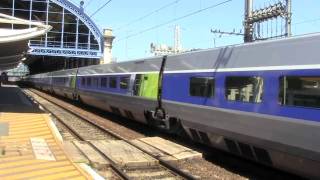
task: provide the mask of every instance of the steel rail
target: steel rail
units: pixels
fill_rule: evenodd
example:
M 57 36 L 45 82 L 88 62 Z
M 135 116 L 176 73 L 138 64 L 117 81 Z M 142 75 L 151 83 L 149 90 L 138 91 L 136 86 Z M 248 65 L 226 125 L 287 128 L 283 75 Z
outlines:
M 90 142 L 85 140 L 86 139 L 82 136 L 75 130 L 69 126 L 60 118 L 53 113 L 49 109 L 37 102 L 45 111 L 50 112 L 52 116 L 56 119 L 66 128 L 77 138 L 82 141 L 85 141 L 101 155 L 108 161 L 110 162 L 110 166 L 119 176 L 125 180 L 130 180 L 131 178 L 125 174 L 121 167 L 117 167 L 119 166 L 112 160 L 108 157 L 101 151 L 97 148 Z M 33 91 L 30 91 L 37 95 L 55 105 L 70 113 L 67 109 L 60 106 L 44 97 L 45 96 L 40 95 L 37 93 Z M 30 97 L 32 100 L 36 101 L 34 98 Z M 76 116 L 77 117 L 80 119 L 84 119 L 83 118 Z M 72 113 L 70 114 L 74 115 L 74 113 Z M 91 123 L 90 123 L 91 125 L 93 124 Z
M 87 117 L 81 115 L 69 109 L 64 107 L 58 103 L 45 97 L 42 96 L 44 95 L 41 95 L 33 90 L 29 90 L 32 92 L 43 98 L 59 107 L 60 107 L 73 115 L 81 119 L 83 119 L 87 122 L 104 131 L 118 139 L 123 141 L 131 145 L 152 157 L 158 160 L 160 164 L 172 171 L 178 175 L 186 179 L 190 180 L 194 180 L 199 179 L 191 174 L 181 170 L 181 169 L 178 168 L 173 164 L 160 158 L 161 157 L 156 156 L 149 152 L 134 144 L 128 140 L 113 132 L 107 129 L 106 129 L 98 124 L 95 123 Z M 42 93 L 48 95 L 46 96 L 50 96 L 48 94 L 41 92 Z

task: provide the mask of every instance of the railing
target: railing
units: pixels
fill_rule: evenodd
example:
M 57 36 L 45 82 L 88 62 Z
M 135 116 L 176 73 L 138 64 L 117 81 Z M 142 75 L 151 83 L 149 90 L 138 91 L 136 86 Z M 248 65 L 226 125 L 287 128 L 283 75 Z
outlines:
M 29 45 L 30 49 L 29 54 L 34 55 L 41 55 L 62 56 L 74 57 L 87 58 L 93 58 L 98 59 L 102 57 L 102 54 L 100 50 L 99 52 L 99 44 L 93 43 L 80 43 L 76 44 L 75 42 L 65 42 L 61 43 L 60 41 L 50 41 L 34 40 L 30 40 Z
M 60 56 L 69 57 L 89 58 L 98 59 L 102 57 L 102 53 L 98 50 L 79 49 L 71 48 L 56 48 L 50 47 L 30 46 L 30 49 L 29 54 L 34 55 Z

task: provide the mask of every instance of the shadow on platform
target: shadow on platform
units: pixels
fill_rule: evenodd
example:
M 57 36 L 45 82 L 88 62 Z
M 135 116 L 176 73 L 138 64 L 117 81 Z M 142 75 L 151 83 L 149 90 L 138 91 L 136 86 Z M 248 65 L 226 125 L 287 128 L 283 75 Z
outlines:
M 43 111 L 38 108 L 22 91 L 19 87 L 12 85 L 3 85 L 0 89 L 0 112 L 22 113 L 43 113 Z

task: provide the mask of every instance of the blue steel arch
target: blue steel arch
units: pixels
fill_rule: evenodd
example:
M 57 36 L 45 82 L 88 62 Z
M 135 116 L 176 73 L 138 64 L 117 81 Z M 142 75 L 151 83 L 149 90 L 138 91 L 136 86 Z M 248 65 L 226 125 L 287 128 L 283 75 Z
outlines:
M 86 24 L 89 29 L 93 32 L 97 40 L 99 39 L 100 41 L 100 48 L 102 48 L 103 43 L 103 39 L 104 39 L 102 34 L 98 27 L 96 25 L 87 14 L 83 13 L 85 12 L 73 4 L 66 0 L 52 0 L 50 1 L 54 2 L 59 5 L 65 8 L 74 14 L 78 16 L 77 17 L 81 19 L 84 24 Z
M 87 14 L 80 8 L 67 0 L 1 0 L 0 5 L 0 11 L 10 15 L 28 19 L 32 21 L 41 21 L 46 24 L 53 23 L 56 28 L 54 28 L 43 37 L 31 40 L 29 44 L 30 49 L 29 54 L 34 55 L 62 56 L 67 57 L 94 58 L 101 58 L 103 54 L 104 39 L 101 31 Z M 65 26 L 69 28 L 73 32 L 65 32 L 64 30 Z M 79 29 L 84 30 L 83 26 L 86 26 L 85 33 L 81 33 Z M 34 18 L 35 14 L 42 17 L 40 18 Z M 71 23 L 67 21 L 65 25 L 64 24 L 66 17 Z M 86 36 L 87 34 L 88 41 L 84 43 Z M 56 34 L 50 37 L 48 34 Z M 68 37 L 70 41 L 66 40 Z M 79 40 L 81 40 L 81 44 Z

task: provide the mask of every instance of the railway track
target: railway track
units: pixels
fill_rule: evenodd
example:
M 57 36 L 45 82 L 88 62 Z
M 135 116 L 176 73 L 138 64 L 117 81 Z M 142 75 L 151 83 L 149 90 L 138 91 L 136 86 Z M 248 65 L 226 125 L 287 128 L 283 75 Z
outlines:
M 24 89 L 24 91 L 29 97 L 35 101 L 45 110 L 53 115 L 57 122 L 57 126 L 61 128 L 66 141 L 80 141 L 91 147 L 93 149 L 99 154 L 108 162 L 113 174 L 117 174 L 117 176 L 112 178 L 116 179 L 120 178 L 121 179 L 198 179 L 198 177 L 181 170 L 169 162 L 149 152 L 133 143 L 129 140 L 101 126 L 88 117 L 74 111 L 67 106 L 61 104 L 54 99 L 44 93 L 37 91 Z M 102 141 L 107 142 L 112 141 L 116 141 L 121 140 L 129 146 L 142 152 L 156 163 L 149 163 L 141 166 L 137 165 L 131 166 L 121 165 L 108 156 L 97 144 Z
M 112 115 L 88 106 L 83 107 L 83 105 L 79 106 L 72 103 L 68 100 L 58 98 L 37 90 L 33 90 L 33 91 L 55 102 L 66 107 L 69 112 L 77 117 L 83 118 L 87 121 L 94 124 L 99 129 L 106 129 L 117 139 L 124 139 L 132 141 L 138 139 L 146 138 L 152 136 L 160 136 L 183 145 L 192 149 L 195 149 L 203 154 L 203 158 L 186 159 L 177 161 L 170 161 L 170 165 L 181 170 L 183 172 L 189 172 L 185 174 L 193 174 L 190 178 L 213 179 L 237 179 L 241 180 L 250 179 L 300 179 L 302 178 L 287 173 L 260 165 L 231 155 L 199 144 L 190 143 L 187 139 L 182 138 L 182 139 L 165 134 L 160 133 L 141 124 Z M 64 125 L 57 120 L 57 125 L 61 133 L 67 141 L 79 140 Z M 137 173 L 134 168 L 128 168 L 127 166 L 126 172 L 130 174 L 131 172 L 131 177 L 137 176 L 143 173 Z M 157 175 L 162 174 L 156 172 L 155 169 L 150 169 L 150 174 Z M 107 172 L 109 178 L 111 173 Z M 90 139 L 88 134 L 86 138 Z M 116 172 L 112 174 L 117 174 Z

